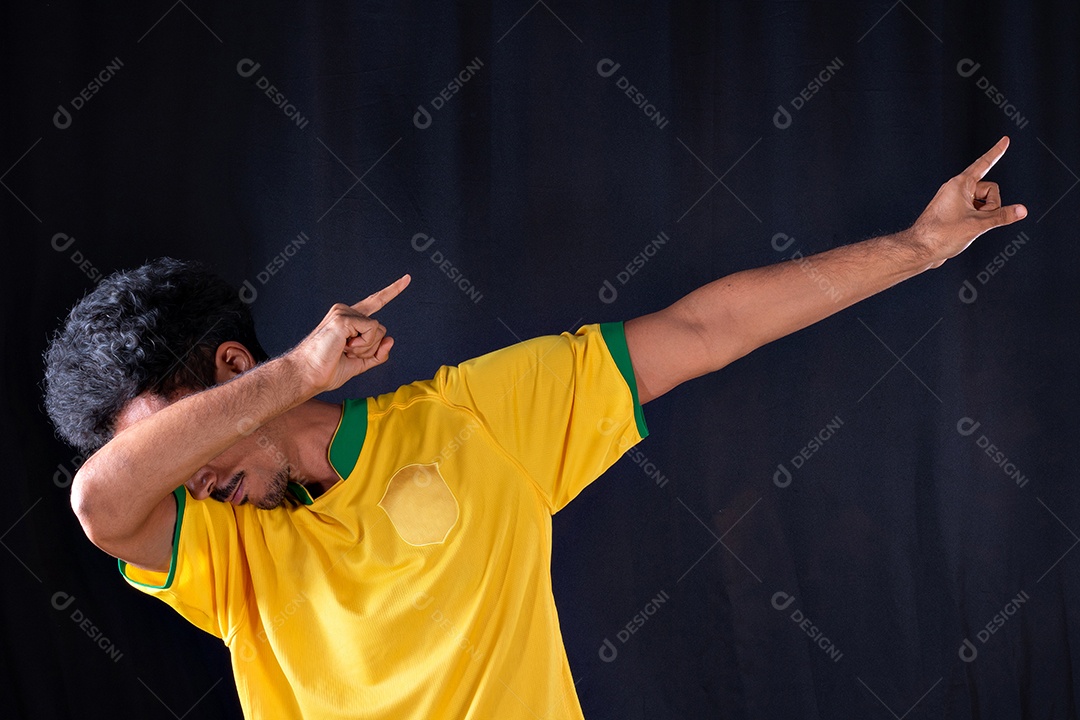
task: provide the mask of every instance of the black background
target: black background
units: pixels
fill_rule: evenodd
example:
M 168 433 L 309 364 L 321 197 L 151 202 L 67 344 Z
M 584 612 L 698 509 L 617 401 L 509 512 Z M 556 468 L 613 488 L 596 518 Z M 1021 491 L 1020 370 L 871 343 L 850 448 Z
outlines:
M 138 4 L 10 3 L 4 13 L 0 214 L 4 236 L 3 437 L 8 490 L 0 518 L 3 603 L 0 667 L 5 717 L 239 717 L 226 649 L 164 606 L 124 585 L 112 560 L 88 543 L 69 508 L 64 480 L 79 461 L 54 435 L 40 407 L 41 352 L 62 315 L 101 275 L 163 255 L 204 259 L 237 285 L 247 280 L 258 292 L 253 308 L 264 346 L 278 354 L 300 339 L 335 301 L 354 302 L 407 271 L 414 284 L 379 315 L 397 340 L 391 360 L 333 396 L 377 394 L 519 339 L 647 313 L 724 274 L 907 228 L 938 187 L 1007 133 L 1013 145 L 988 177 L 1031 213 L 1023 222 L 985 234 L 959 258 L 645 406 L 651 436 L 557 516 L 553 572 L 562 631 L 587 718 L 1075 717 L 1080 636 L 1077 457 L 1077 215 L 1080 10 L 1076 3 L 776 2 L 578 5 L 550 0 L 461 6 L 410 3 L 224 4 L 187 0 Z M 117 58 L 123 66 L 59 129 L 53 116 Z M 277 87 L 307 122 L 299 128 L 255 84 L 261 76 Z M 437 111 L 431 100 L 477 58 L 480 69 Z M 791 461 L 828 422 L 840 427 L 799 469 Z M 623 284 L 617 275 L 662 232 L 670 238 Z M 665 118 L 660 128 L 617 85 L 624 76 Z M 472 299 L 430 258 L 435 249 L 475 287 Z M 993 443 L 1027 481 L 1021 487 L 979 445 Z M 836 648 L 832 657 L 791 619 L 797 610 Z M 308 238 L 273 275 L 260 276 L 302 231 Z M 112 658 L 78 625 L 85 616 L 115 648 Z M 623 642 L 618 633 L 647 607 L 656 611 Z M 791 102 L 820 75 L 828 79 L 795 111 Z M 978 275 L 1011 245 L 1015 251 L 993 275 Z M 998 87 L 1016 120 L 979 87 Z M 421 103 L 432 113 L 426 130 L 412 122 Z M 412 248 L 417 232 L 436 238 L 424 253 Z M 787 488 L 773 482 L 780 463 L 793 472 Z M 783 254 L 773 248 L 777 232 L 796 239 Z M 245 57 L 261 65 L 250 78 L 236 71 Z M 599 299 L 606 279 L 619 291 L 614 303 Z M 965 638 L 979 651 L 971 663 L 959 657 Z M 599 657 L 606 638 L 619 652 L 611 663 Z M 783 612 L 771 602 L 779 591 L 795 598 Z M 604 58 L 620 64 L 609 78 L 597 72 Z M 792 114 L 789 127 L 773 122 L 780 105 Z M 970 436 L 957 431 L 962 418 L 981 424 Z M 965 280 L 979 293 L 972 303 L 960 299 Z

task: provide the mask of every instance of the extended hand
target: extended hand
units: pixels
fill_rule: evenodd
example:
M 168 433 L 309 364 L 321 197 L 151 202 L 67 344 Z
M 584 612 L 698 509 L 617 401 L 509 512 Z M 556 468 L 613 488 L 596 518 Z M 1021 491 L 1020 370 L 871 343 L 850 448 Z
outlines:
M 288 353 L 296 363 L 305 381 L 316 394 L 338 388 L 350 379 L 385 361 L 394 342 L 386 333 L 386 328 L 371 316 L 399 294 L 409 283 L 412 278 L 407 274 L 394 283 L 353 305 L 335 304 L 314 331 Z
M 1009 144 L 1009 138 L 1005 136 L 960 174 L 945 182 L 911 228 L 913 237 L 929 254 L 932 267 L 938 267 L 948 259 L 957 255 L 965 249 L 981 234 L 991 229 L 1012 223 L 1025 217 L 1028 210 L 1021 204 L 1002 206 L 998 183 L 984 181 L 983 177 L 1004 154 Z

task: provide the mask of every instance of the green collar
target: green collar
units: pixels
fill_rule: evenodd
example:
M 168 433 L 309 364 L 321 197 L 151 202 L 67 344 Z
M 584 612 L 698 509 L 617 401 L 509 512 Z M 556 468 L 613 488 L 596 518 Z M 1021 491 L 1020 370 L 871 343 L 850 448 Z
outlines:
M 366 436 L 368 415 L 367 408 L 367 398 L 345 400 L 342 405 L 342 415 L 328 449 L 327 457 L 335 471 L 343 481 L 347 479 L 356 465 Z M 314 499 L 303 485 L 290 482 L 288 488 L 302 504 L 311 505 Z

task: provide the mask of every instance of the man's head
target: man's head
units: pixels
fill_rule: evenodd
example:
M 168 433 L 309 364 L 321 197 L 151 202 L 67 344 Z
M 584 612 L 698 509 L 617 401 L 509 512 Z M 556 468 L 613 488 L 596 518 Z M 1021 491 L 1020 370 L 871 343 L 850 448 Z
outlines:
M 161 258 L 134 270 L 116 273 L 104 279 L 73 308 L 46 351 L 45 408 L 61 436 L 87 456 L 109 441 L 116 432 L 179 398 L 213 385 L 268 358 L 257 339 L 250 311 L 235 289 L 200 263 Z M 222 500 L 236 486 L 238 472 L 212 479 L 210 496 Z M 224 457 L 266 436 L 250 437 L 220 457 Z M 285 476 L 272 483 L 275 496 Z
M 93 453 L 114 435 L 116 418 L 124 405 L 145 392 L 165 399 L 215 385 L 215 353 L 222 343 L 232 340 L 245 346 L 257 362 L 267 358 L 256 337 L 250 312 L 234 288 L 199 263 L 161 258 L 134 270 L 115 273 L 102 281 L 73 308 L 46 351 L 45 406 L 60 435 L 85 454 Z

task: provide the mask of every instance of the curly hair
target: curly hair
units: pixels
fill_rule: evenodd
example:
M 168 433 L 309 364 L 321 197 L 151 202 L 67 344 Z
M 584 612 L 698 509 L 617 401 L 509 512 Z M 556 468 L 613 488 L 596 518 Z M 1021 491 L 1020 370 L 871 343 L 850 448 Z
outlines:
M 167 398 L 178 390 L 197 391 L 215 384 L 215 351 L 221 343 L 232 340 L 242 343 L 258 362 L 268 358 L 257 339 L 249 307 L 241 299 L 236 289 L 199 262 L 160 258 L 133 270 L 114 273 L 104 279 L 72 308 L 61 328 L 56 332 L 45 353 L 45 408 L 60 436 L 87 456 L 113 437 L 116 417 L 125 404 L 147 390 Z

